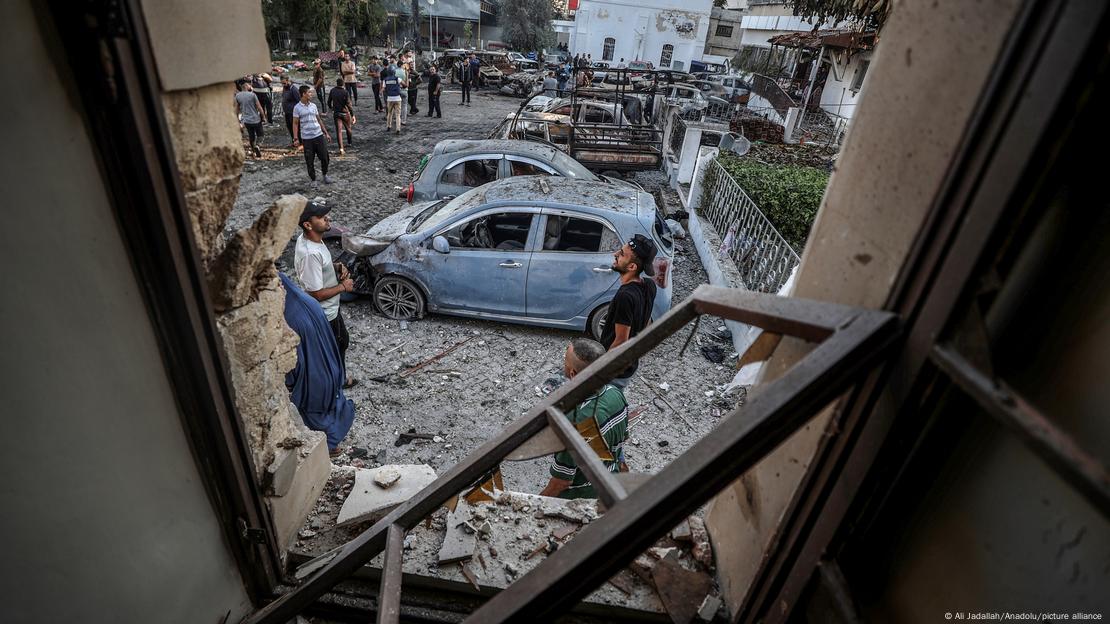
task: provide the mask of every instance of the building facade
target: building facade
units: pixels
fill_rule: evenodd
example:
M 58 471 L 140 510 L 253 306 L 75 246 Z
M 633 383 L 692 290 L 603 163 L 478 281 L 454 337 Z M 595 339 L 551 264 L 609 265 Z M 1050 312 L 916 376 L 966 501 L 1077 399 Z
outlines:
M 666 0 L 644 0 L 640 2 L 630 2 L 607 0 L 581 0 L 575 12 L 575 26 L 571 37 L 570 50 L 572 54 L 590 54 L 593 60 L 618 64 L 622 58 L 627 63 L 633 61 L 649 61 L 658 69 L 688 70 L 692 61 L 702 59 L 711 19 L 712 0 L 695 0 L 682 4 Z
M 726 9 L 714 7 L 711 13 L 709 29 L 703 54 L 724 57 L 730 59 L 736 55 L 740 49 L 743 31 L 742 19 L 744 13 L 743 9 Z

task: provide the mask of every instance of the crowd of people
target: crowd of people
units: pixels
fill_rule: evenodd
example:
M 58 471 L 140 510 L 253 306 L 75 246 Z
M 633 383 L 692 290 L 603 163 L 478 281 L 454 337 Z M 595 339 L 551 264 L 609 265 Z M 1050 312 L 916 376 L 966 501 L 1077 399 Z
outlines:
M 352 131 L 358 120 L 355 110 L 359 108 L 359 68 L 353 56 L 340 50 L 337 74 L 329 90 L 327 71 L 319 59 L 315 60 L 310 81 L 298 84 L 286 73 L 280 77 L 280 104 L 290 142 L 288 150 L 303 150 L 310 186 L 317 186 L 317 160 L 324 185 L 332 183 L 329 152 L 334 143 L 341 157 L 354 143 Z M 443 84 L 436 65 L 429 64 L 420 72 L 412 52 L 371 57 L 363 69 L 374 98 L 374 115 L 383 115 L 386 131 L 400 135 L 410 116 L 419 114 L 418 100 L 422 84 L 427 90 L 427 117 L 442 118 L 441 98 Z M 247 135 L 250 153 L 257 158 L 262 156 L 258 143 L 264 135 L 264 125 L 274 124 L 273 79 L 268 73 L 245 76 L 236 82 L 235 111 Z M 457 77 L 463 85 L 462 104 L 470 105 L 470 90 L 479 62 L 471 55 L 470 61 L 457 69 Z M 330 108 L 332 118 L 330 125 L 326 117 Z
M 351 340 L 341 312 L 341 295 L 355 290 L 349 269 L 333 259 L 322 238 L 331 226 L 328 206 L 310 201 L 300 216 L 294 259 L 296 282 L 283 275 L 282 283 L 287 292 L 285 318 L 300 338 L 297 367 L 286 376 L 292 399 L 309 428 L 325 432 L 333 457 L 343 452 L 340 443 L 353 425 L 354 405 L 343 392 L 359 382 L 350 375 L 345 358 Z M 316 159 L 320 162 L 323 183 L 329 184 L 329 145 L 333 137 L 323 116 L 330 109 L 339 155 L 354 142 L 350 130 L 355 125 L 358 102 L 358 68 L 351 56 L 341 52 L 338 74 L 330 91 L 321 61 L 315 63 L 311 84 L 294 84 L 288 75 L 281 76 L 281 105 L 293 149 L 303 149 L 310 184 L 317 184 Z M 651 278 L 656 250 L 653 240 L 637 234 L 617 251 L 611 268 L 620 275 L 621 285 L 610 305 L 606 326 L 598 341 L 583 337 L 574 339 L 564 352 L 564 373 L 571 379 L 597 359 L 636 336 L 649 325 L 657 287 Z M 427 116 L 442 117 L 440 102 L 442 81 L 434 64 L 418 72 L 411 54 L 387 55 L 382 59 L 372 56 L 364 69 L 374 96 L 374 113 L 385 116 L 386 130 L 399 133 L 410 115 L 419 114 L 417 101 L 420 84 L 427 84 Z M 639 365 L 636 361 L 599 391 L 566 414 L 576 427 L 597 431 L 605 449 L 597 449 L 606 467 L 613 472 L 627 471 L 623 445 L 628 436 L 628 404 L 623 392 Z M 272 77 L 260 73 L 240 80 L 235 98 L 236 113 L 247 134 L 251 153 L 257 157 L 264 124 L 273 124 Z M 555 455 L 549 481 L 541 494 L 571 498 L 596 496 L 594 489 L 568 452 Z M 451 69 L 462 87 L 459 105 L 470 105 L 470 88 L 476 81 L 480 64 L 473 53 Z M 573 59 L 544 79 L 544 91 L 561 90 L 580 59 Z

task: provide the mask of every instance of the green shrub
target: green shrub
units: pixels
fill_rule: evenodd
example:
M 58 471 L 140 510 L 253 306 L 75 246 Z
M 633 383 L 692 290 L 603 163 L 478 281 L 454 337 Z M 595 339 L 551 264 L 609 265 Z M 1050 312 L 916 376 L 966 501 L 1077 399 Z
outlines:
M 722 153 L 718 161 L 752 199 L 789 244 L 801 253 L 821 202 L 830 173 L 815 168 L 790 165 L 766 165 L 751 159 Z

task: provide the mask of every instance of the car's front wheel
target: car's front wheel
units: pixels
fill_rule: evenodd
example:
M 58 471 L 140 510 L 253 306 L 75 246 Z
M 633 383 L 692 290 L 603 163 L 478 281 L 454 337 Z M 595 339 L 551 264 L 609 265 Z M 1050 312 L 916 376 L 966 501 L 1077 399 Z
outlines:
M 387 276 L 378 280 L 374 287 L 373 297 L 376 307 L 388 318 L 396 320 L 412 320 L 424 316 L 425 303 L 423 295 L 415 284 L 405 278 L 394 276 Z
M 599 341 L 601 340 L 601 336 L 604 331 L 609 307 L 608 302 L 598 308 L 592 313 L 588 322 L 588 331 L 592 338 Z

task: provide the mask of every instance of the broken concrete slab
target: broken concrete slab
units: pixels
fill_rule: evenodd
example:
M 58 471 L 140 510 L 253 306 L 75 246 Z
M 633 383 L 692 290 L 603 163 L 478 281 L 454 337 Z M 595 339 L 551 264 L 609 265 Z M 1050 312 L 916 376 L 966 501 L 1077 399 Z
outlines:
M 454 510 L 448 513 L 446 531 L 443 542 L 438 555 L 438 563 L 441 565 L 468 560 L 474 555 L 477 545 L 477 533 L 469 522 L 472 516 L 470 505 L 464 499 L 460 499 Z
M 693 543 L 692 554 L 696 560 L 710 570 L 714 569 L 714 561 L 712 548 L 706 528 L 704 520 L 697 516 L 690 516 L 688 520 L 691 531 L 691 540 Z
M 684 520 L 671 531 L 671 537 L 677 541 L 692 541 L 692 534 L 690 524 L 688 520 Z
M 355 482 L 340 511 L 337 521 L 337 526 L 344 526 L 373 519 L 377 516 L 405 502 L 435 480 L 436 476 L 435 472 L 429 465 L 399 464 L 372 469 L 355 469 Z M 402 475 L 391 488 L 385 489 L 375 482 L 378 472 L 384 469 L 394 469 Z
M 707 595 L 698 610 L 697 616 L 704 621 L 712 621 L 716 615 L 722 603 L 721 599 L 719 597 L 711 595 Z

